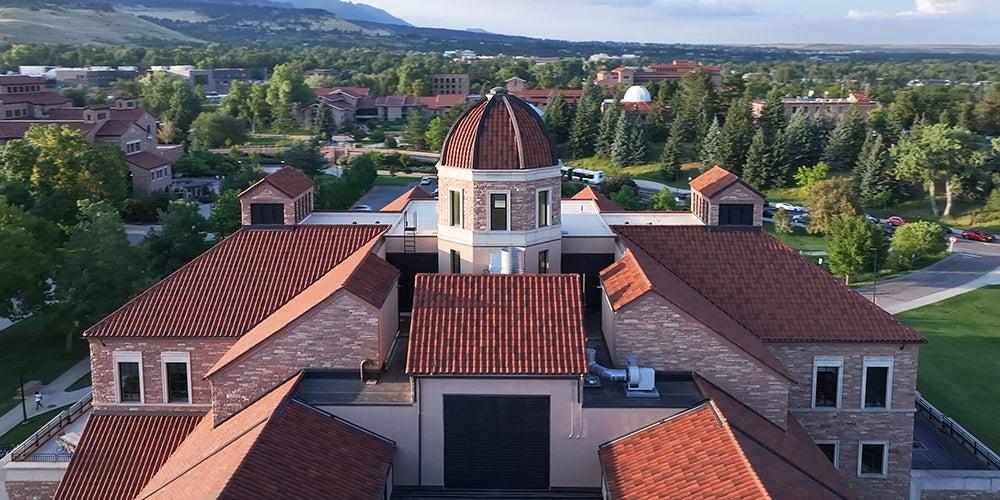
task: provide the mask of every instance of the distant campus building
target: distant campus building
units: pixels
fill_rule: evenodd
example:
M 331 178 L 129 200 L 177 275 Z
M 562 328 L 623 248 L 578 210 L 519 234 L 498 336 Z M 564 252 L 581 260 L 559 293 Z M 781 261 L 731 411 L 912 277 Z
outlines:
M 786 97 L 782 99 L 786 114 L 789 118 L 797 113 L 803 113 L 809 116 L 823 115 L 833 119 L 838 122 L 842 120 L 848 111 L 853 107 L 857 108 L 864 117 L 872 110 L 880 107 L 879 103 L 870 99 L 864 92 L 851 92 L 848 97 L 842 98 Z M 762 99 L 757 99 L 752 102 L 753 113 L 755 117 L 761 117 L 766 101 Z
M 652 64 L 643 68 L 635 67 L 619 67 L 612 70 L 601 71 L 597 73 L 596 83 L 604 87 L 611 87 L 619 85 L 639 85 L 663 81 L 678 81 L 685 75 L 695 70 L 706 71 L 715 85 L 722 85 L 722 72 L 719 66 L 702 66 L 687 60 L 675 60 L 670 64 Z

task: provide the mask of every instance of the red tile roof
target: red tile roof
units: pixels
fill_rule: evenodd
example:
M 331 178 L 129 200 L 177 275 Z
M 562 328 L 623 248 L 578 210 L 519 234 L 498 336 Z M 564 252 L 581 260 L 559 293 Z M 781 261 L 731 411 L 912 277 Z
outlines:
M 739 498 L 854 499 L 856 495 L 844 478 L 826 458 L 791 414 L 788 415 L 788 430 L 782 429 L 720 389 L 695 375 L 697 386 L 712 400 L 600 446 L 598 451 L 610 496 L 614 499 Z
M 770 497 L 741 448 L 724 418 L 712 402 L 708 402 L 692 409 L 668 418 L 632 434 L 600 446 L 598 451 L 610 499 L 668 499 L 691 498 L 766 499 Z
M 239 337 L 251 329 L 367 243 L 389 228 L 384 225 L 344 225 L 338 226 L 304 225 L 278 229 L 241 229 L 96 324 L 84 333 L 89 337 Z
M 756 335 L 731 317 L 636 245 L 626 240 L 627 250 L 623 257 L 599 273 L 601 281 L 612 308 L 617 311 L 649 292 L 655 293 L 691 316 L 753 358 L 759 361 L 778 374 L 792 381 L 792 378 L 783 365 Z
M 118 137 L 126 134 L 135 122 L 131 120 L 122 120 L 112 119 L 104 123 L 98 130 L 96 134 L 99 137 Z
M 283 193 L 287 196 L 294 199 L 308 191 L 314 187 L 314 181 L 303 173 L 296 169 L 290 166 L 285 166 L 280 169 L 268 175 L 242 192 L 241 195 L 252 190 L 261 183 L 265 183 L 269 184 Z
M 52 109 L 48 111 L 48 117 L 52 119 L 63 120 L 82 120 L 84 116 L 84 111 L 88 108 L 80 107 L 65 107 L 63 108 Z
M 132 154 L 126 156 L 126 161 L 130 164 L 145 170 L 150 170 L 171 164 L 170 160 L 154 153 L 144 151 Z
M 418 97 L 418 103 L 423 106 L 431 110 L 449 108 L 457 104 L 466 102 L 466 94 L 440 94 L 435 96 L 426 96 Z
M 798 254 L 792 249 L 762 231 L 719 231 L 703 226 L 612 226 L 615 232 L 643 250 L 659 263 L 740 324 L 767 342 L 925 342 L 923 337 L 862 296 Z M 697 317 L 696 311 L 687 311 Z
M 623 110 L 627 112 L 638 113 L 648 113 L 652 108 L 652 104 L 648 102 L 622 102 L 620 104 Z
M 557 165 L 558 159 L 553 143 L 541 118 L 525 101 L 513 96 L 504 89 L 498 88 L 484 99 L 469 107 L 456 121 L 445 140 L 441 153 L 442 164 L 454 167 L 489 170 L 506 170 L 529 169 Z
M 715 166 L 689 182 L 691 189 L 701 192 L 705 197 L 710 197 L 740 179 L 736 175 L 731 173 L 720 166 Z
M 0 140 L 5 140 L 22 139 L 29 129 L 33 126 L 61 125 L 76 130 L 85 135 L 93 129 L 94 124 L 70 121 L 48 120 L 0 120 Z
M 370 91 L 369 88 L 361 87 L 344 87 L 322 88 L 317 87 L 312 89 L 317 96 L 325 96 L 340 91 L 349 94 L 354 97 L 364 97 L 368 96 Z
M 383 207 L 380 211 L 385 212 L 399 212 L 403 211 L 408 203 L 412 200 L 433 200 L 434 196 L 427 192 L 422 188 L 418 186 L 409 190 L 402 195 Z
M 9 94 L 0 94 L 0 102 L 7 104 L 24 103 L 28 103 L 38 105 L 44 105 L 67 104 L 73 102 L 68 98 L 59 92 L 47 91 L 40 92 Z
M 590 186 L 586 186 L 581 190 L 569 199 L 576 200 L 590 200 L 595 202 L 599 211 L 602 212 L 620 212 L 625 211 L 602 193 Z
M 54 500 L 86 499 L 101 500 L 132 499 L 142 488 L 193 429 L 202 418 L 202 413 L 188 414 L 176 413 L 171 415 L 134 413 L 124 414 L 106 413 L 96 410 L 87 422 L 77 449 L 55 494 Z
M 385 487 L 395 451 L 395 443 L 291 398 L 301 374 L 282 384 L 246 408 L 215 426 L 211 415 L 206 415 L 189 436 L 136 497 L 140 499 L 263 498 L 380 498 Z
M 47 81 L 43 78 L 24 75 L 14 74 L 12 75 L 0 75 L 0 85 L 10 85 L 33 84 L 45 85 Z
M 577 375 L 586 372 L 581 283 L 578 275 L 516 275 L 420 274 L 416 276 L 406 373 L 417 375 Z
M 275 335 L 280 335 L 282 331 L 294 321 L 316 307 L 339 291 L 345 289 L 375 307 L 380 308 L 395 285 L 400 273 L 395 267 L 371 252 L 373 246 L 378 240 L 372 239 L 359 248 L 302 291 L 254 326 L 244 335 L 206 372 L 205 377 L 209 377 Z
M 510 92 L 511 94 L 523 100 L 543 106 L 547 104 L 550 98 L 557 94 L 561 95 L 566 103 L 571 104 L 575 104 L 582 96 L 584 92 L 580 89 L 527 89 L 526 90 Z

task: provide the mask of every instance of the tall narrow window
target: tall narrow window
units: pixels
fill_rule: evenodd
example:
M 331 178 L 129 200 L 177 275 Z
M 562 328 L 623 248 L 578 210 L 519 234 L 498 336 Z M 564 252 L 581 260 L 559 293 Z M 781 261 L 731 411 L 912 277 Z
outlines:
M 451 272 L 455 274 L 461 273 L 461 256 L 459 251 L 455 250 L 450 250 L 450 262 Z
M 539 190 L 537 193 L 537 228 L 545 227 L 550 225 L 550 190 Z
M 508 230 L 508 215 L 509 211 L 508 202 L 508 195 L 505 193 L 490 193 L 490 229 L 496 231 L 504 231 Z
M 449 226 L 462 226 L 462 217 L 463 213 L 462 202 L 462 192 L 459 190 L 449 190 L 449 205 L 450 211 Z
M 549 250 L 541 250 L 538 254 L 538 274 L 547 274 L 549 271 Z
M 818 357 L 814 359 L 813 380 L 813 408 L 839 408 L 841 397 L 841 374 L 843 366 L 843 358 L 837 357 Z
M 859 467 L 858 472 L 859 476 L 879 477 L 887 475 L 887 458 L 888 450 L 887 443 L 883 442 L 869 442 L 861 441 L 859 448 Z
M 866 357 L 864 361 L 862 386 L 863 400 L 863 408 L 882 408 L 887 409 L 891 407 L 891 389 L 892 365 L 893 357 Z
M 163 360 L 164 386 L 164 401 L 168 403 L 191 403 L 190 370 L 190 360 L 188 352 L 180 353 L 163 353 Z
M 141 358 L 141 353 L 135 352 L 117 352 L 112 355 L 115 363 L 115 371 L 119 403 L 143 403 L 143 388 Z

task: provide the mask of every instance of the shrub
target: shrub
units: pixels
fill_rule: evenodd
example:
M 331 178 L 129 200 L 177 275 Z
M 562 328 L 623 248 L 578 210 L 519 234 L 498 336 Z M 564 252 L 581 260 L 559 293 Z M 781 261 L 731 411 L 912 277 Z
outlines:
M 890 264 L 897 269 L 913 269 L 926 262 L 935 256 L 945 251 L 947 244 L 941 226 L 933 222 L 919 221 L 899 227 L 892 238 L 889 253 Z
M 794 177 L 798 186 L 809 189 L 815 184 L 828 178 L 829 172 L 829 167 L 825 162 L 821 162 L 811 167 L 807 167 L 803 166 L 799 167 Z

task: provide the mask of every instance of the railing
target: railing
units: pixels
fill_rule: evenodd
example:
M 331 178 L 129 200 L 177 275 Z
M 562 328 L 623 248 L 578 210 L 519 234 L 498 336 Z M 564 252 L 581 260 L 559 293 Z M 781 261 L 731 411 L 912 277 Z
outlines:
M 1000 456 L 954 420 L 939 410 L 917 391 L 916 398 L 917 410 L 926 412 L 938 427 L 957 437 L 960 442 L 976 456 L 985 461 L 982 468 L 963 466 L 958 469 L 973 470 L 985 470 L 1000 469 Z M 914 469 L 920 468 L 940 470 L 946 470 L 945 464 L 936 462 L 926 462 L 927 467 L 917 467 L 918 462 L 914 461 Z
M 47 453 L 33 453 L 50 439 L 56 436 L 60 430 L 66 427 L 90 409 L 92 401 L 92 392 L 75 403 L 48 422 L 31 436 L 11 451 L 12 461 L 69 461 L 69 455 Z M 40 460 L 35 460 L 35 455 L 43 455 Z M 63 457 L 55 460 L 56 456 Z

